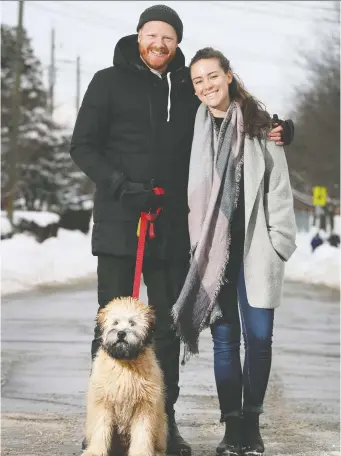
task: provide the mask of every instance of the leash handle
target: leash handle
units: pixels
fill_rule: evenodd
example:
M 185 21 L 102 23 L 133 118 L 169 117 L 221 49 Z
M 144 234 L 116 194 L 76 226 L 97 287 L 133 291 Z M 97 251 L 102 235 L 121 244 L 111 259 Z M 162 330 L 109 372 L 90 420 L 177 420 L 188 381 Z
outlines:
M 142 272 L 143 262 L 146 240 L 147 233 L 149 228 L 149 232 L 148 234 L 150 238 L 155 238 L 156 236 L 154 228 L 154 221 L 157 219 L 162 209 L 158 207 L 155 213 L 151 213 L 141 212 L 137 230 L 138 242 L 136 257 L 135 271 L 133 287 L 133 298 L 139 299 L 139 295 Z M 154 193 L 158 195 L 164 194 L 164 189 L 157 187 L 153 189 Z

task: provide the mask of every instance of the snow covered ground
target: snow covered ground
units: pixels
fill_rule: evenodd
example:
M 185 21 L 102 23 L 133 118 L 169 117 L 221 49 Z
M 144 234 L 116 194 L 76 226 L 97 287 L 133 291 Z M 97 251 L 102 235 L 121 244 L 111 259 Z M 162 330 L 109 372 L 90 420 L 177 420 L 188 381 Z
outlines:
M 20 221 L 20 220 L 24 219 L 28 222 L 34 222 L 38 225 L 42 227 L 46 226 L 51 223 L 58 223 L 59 217 L 57 214 L 49 212 L 27 211 L 16 210 L 13 215 L 13 222 L 16 226 Z M 6 235 L 12 231 L 10 223 L 4 211 L 1 211 L 1 234 Z
M 97 260 L 91 253 L 91 234 L 85 235 L 81 232 L 59 229 L 57 238 L 49 238 L 41 244 L 37 243 L 31 235 L 19 234 L 10 239 L 1 241 L 1 295 L 28 290 L 36 287 L 70 283 L 79 280 L 96 277 Z M 286 265 L 286 276 L 289 280 L 324 285 L 340 290 L 340 248 L 331 247 L 326 243 L 316 249 L 314 253 L 311 252 L 310 242 L 313 235 L 313 231 L 309 233 L 299 233 L 297 237 L 297 250 Z M 54 221 L 50 214 L 43 215 L 40 213 L 34 221 L 44 223 L 48 221 Z M 2 214 L 1 221 L 2 229 L 8 229 L 6 217 Z
M 310 233 L 298 233 L 296 241 L 297 248 L 290 260 L 286 264 L 285 274 L 286 278 L 295 281 L 315 284 L 324 285 L 340 290 L 340 248 L 331 247 L 327 241 L 319 247 L 312 253 L 310 243 L 312 238 L 317 231 L 313 228 Z M 327 236 L 320 232 L 321 238 L 327 238 Z
M 32 289 L 36 287 L 64 284 L 96 276 L 97 260 L 91 253 L 91 233 L 85 235 L 79 231 L 73 231 L 58 229 L 58 237 L 46 239 L 41 245 L 31 236 L 27 234 L 18 234 L 11 238 L 1 241 L 1 295 Z M 35 222 L 41 226 L 45 226 L 49 223 L 56 223 L 59 219 L 58 215 L 45 212 L 29 212 L 16 211 L 15 220 L 22 218 Z M 1 230 L 3 234 L 7 233 L 11 228 L 4 212 L 1 212 Z

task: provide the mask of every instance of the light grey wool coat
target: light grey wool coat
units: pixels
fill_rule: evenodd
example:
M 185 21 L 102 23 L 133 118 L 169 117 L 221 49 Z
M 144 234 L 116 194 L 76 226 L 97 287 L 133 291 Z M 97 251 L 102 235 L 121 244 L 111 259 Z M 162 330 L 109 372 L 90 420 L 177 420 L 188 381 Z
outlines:
M 285 261 L 289 260 L 295 250 L 296 226 L 293 205 L 293 199 L 285 153 L 282 147 L 278 146 L 272 141 L 266 140 L 250 139 L 246 137 L 244 147 L 244 181 L 245 215 L 244 269 L 246 290 L 249 303 L 252 307 L 265 308 L 269 309 L 278 307 L 281 301 L 284 275 Z

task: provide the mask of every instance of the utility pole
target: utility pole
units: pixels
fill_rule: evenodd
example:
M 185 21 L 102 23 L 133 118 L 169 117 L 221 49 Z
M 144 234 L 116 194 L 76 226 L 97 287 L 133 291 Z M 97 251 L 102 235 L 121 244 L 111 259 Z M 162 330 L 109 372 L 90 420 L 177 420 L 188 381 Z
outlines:
M 80 64 L 80 56 L 77 56 L 76 67 L 76 118 L 78 113 L 80 105 Z
M 20 116 L 21 94 L 20 92 L 21 88 L 22 54 L 23 34 L 23 18 L 24 0 L 18 0 L 18 20 L 14 66 L 14 83 L 12 95 L 12 110 L 9 149 L 9 172 L 7 210 L 8 217 L 12 227 L 14 226 L 13 221 L 14 203 L 16 192 L 17 181 L 16 178 L 17 154 L 19 131 Z
M 54 97 L 55 75 L 55 30 L 56 29 L 52 28 L 51 33 L 51 57 L 49 71 L 49 90 L 48 111 L 52 118 L 53 115 L 54 107 Z

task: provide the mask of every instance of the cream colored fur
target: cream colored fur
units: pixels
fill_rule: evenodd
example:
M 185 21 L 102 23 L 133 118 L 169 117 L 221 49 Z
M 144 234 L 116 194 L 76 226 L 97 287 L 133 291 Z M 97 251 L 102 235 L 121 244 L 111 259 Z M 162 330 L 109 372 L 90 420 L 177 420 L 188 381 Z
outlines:
M 111 447 L 113 454 L 123 454 L 129 456 L 164 456 L 166 452 L 167 426 L 164 404 L 163 376 L 151 344 L 142 345 L 141 351 L 135 359 L 115 359 L 106 350 L 106 344 L 111 344 L 117 342 L 117 331 L 127 331 L 127 351 L 135 345 L 144 341 L 154 322 L 154 315 L 151 308 L 132 298 L 121 298 L 110 302 L 99 314 L 98 319 L 102 329 L 102 345 L 94 361 L 88 389 L 87 402 L 86 434 L 87 448 L 82 456 L 109 456 Z

